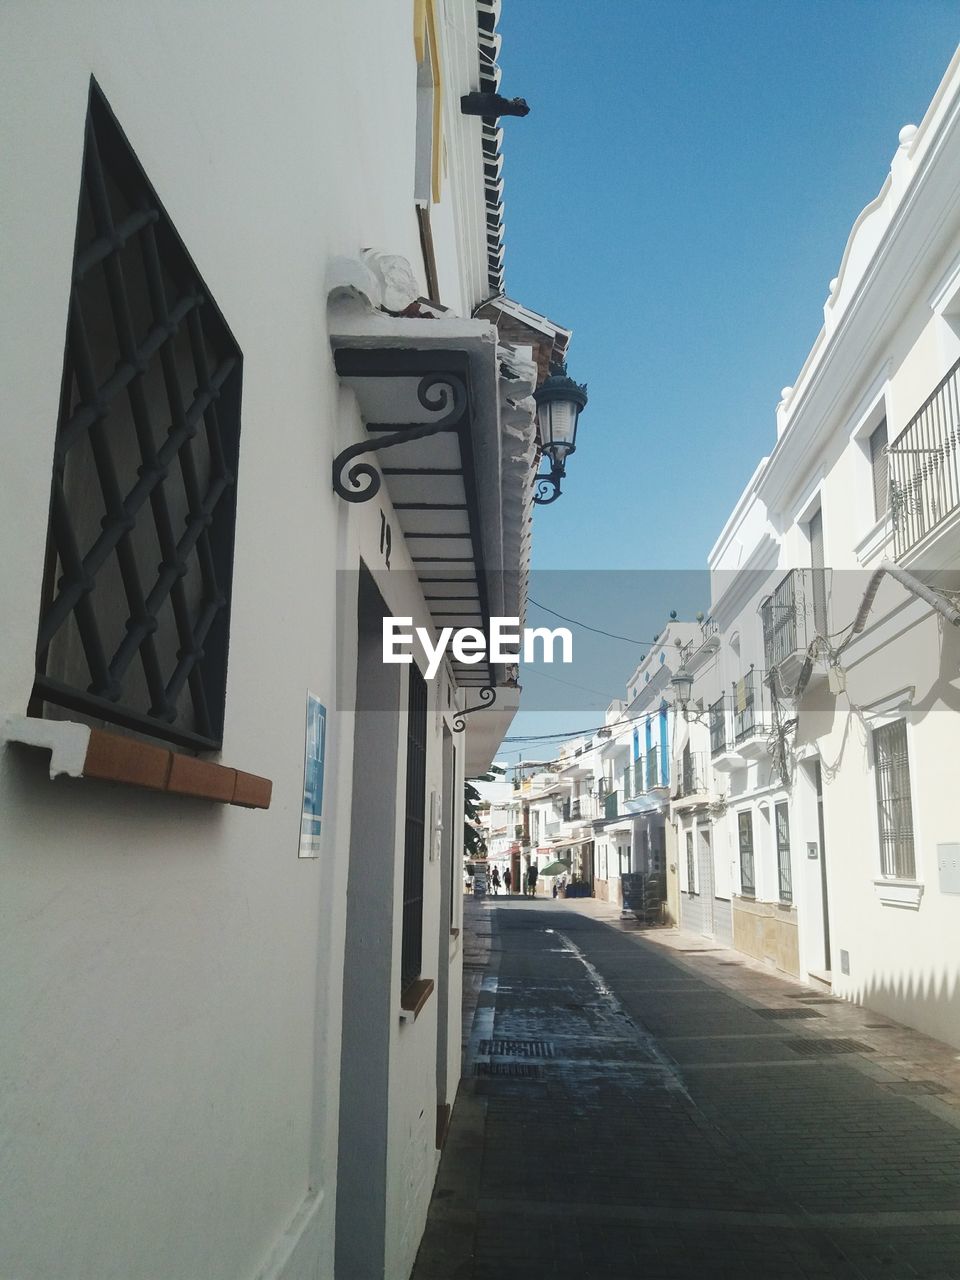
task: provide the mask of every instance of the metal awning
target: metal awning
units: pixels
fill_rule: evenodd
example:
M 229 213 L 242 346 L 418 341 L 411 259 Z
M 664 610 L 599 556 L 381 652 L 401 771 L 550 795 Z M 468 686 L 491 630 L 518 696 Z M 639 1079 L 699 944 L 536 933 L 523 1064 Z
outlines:
M 534 391 L 537 375 L 535 364 L 500 339 L 496 326 L 486 320 L 462 318 L 409 294 L 415 279 L 403 259 L 369 250 L 359 259 L 334 259 L 328 278 L 328 336 L 340 379 L 356 396 L 363 422 L 362 437 L 346 443 L 335 459 L 333 481 L 336 492 L 347 502 L 364 502 L 386 487 L 435 626 L 488 628 L 491 615 L 524 618 L 530 541 L 529 520 L 537 456 Z M 510 677 L 503 667 L 495 671 L 485 659 L 477 665 L 453 661 L 454 678 L 460 687 L 485 689 L 504 685 Z M 516 709 L 515 703 L 501 729 L 504 733 Z
M 435 626 L 488 628 L 491 613 L 473 432 L 484 396 L 477 389 L 478 374 L 496 377 L 495 368 L 476 370 L 470 352 L 450 345 L 431 349 L 334 345 L 334 360 L 341 381 L 355 392 L 369 438 L 339 454 L 340 470 L 334 474 L 335 489 L 348 501 L 357 501 L 378 490 L 377 473 L 387 489 Z M 462 687 L 483 687 L 497 682 L 489 663 L 460 663 L 450 654 L 456 684 Z M 390 451 L 376 451 L 387 441 Z

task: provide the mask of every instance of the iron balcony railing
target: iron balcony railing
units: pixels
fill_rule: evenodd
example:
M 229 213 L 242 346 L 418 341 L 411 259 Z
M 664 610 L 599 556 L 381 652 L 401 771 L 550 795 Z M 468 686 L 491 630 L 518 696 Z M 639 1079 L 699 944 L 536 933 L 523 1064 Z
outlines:
M 564 803 L 564 821 L 579 821 L 592 819 L 597 813 L 597 806 L 594 797 L 590 794 L 586 794 L 579 797 L 572 798 Z
M 759 734 L 766 733 L 770 726 L 769 696 L 762 672 L 752 667 L 733 687 L 732 698 L 735 743 L 739 744 Z
M 708 712 L 711 752 L 711 756 L 716 756 L 725 750 L 727 745 L 725 696 L 721 695 L 714 703 L 710 704 Z
M 658 747 L 652 745 L 647 752 L 646 763 L 646 790 L 649 791 L 661 785 L 659 766 L 659 754 Z
M 703 754 L 686 749 L 680 759 L 677 793 L 679 797 L 687 797 L 706 791 L 706 766 Z
M 645 779 L 642 756 L 633 761 L 633 792 L 634 796 L 638 796 L 642 794 L 646 788 L 645 785 Z
M 623 770 L 622 779 L 622 786 L 623 796 L 625 800 L 630 799 L 634 793 L 633 790 L 633 769 L 631 765 L 627 765 Z
M 904 430 L 888 448 L 890 505 L 893 518 L 895 558 L 899 559 L 960 508 L 960 364 L 959 360 L 935 389 Z
M 801 650 L 806 650 L 816 635 L 827 636 L 827 570 L 820 568 L 794 569 L 787 573 L 761 607 L 765 665 L 769 669 L 777 666 Z

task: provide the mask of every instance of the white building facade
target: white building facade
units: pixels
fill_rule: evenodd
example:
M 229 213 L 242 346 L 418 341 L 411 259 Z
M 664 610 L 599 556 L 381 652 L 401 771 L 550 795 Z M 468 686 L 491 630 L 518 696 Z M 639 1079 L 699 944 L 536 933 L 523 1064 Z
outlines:
M 714 872 L 729 875 L 734 945 L 754 956 L 950 1043 L 960 1043 L 960 814 L 954 793 L 960 756 L 960 309 L 960 60 L 955 57 L 920 125 L 903 127 L 887 180 L 854 224 L 824 310 L 824 325 L 795 383 L 781 393 L 775 447 L 757 468 L 710 556 L 712 594 L 709 643 L 690 656 L 695 681 L 687 718 L 710 762 L 702 815 L 713 814 Z
M 532 392 L 570 335 L 503 299 L 511 336 L 474 311 L 502 293 L 501 133 L 495 117 L 463 114 L 462 95 L 497 91 L 497 4 L 484 0 L 364 0 L 342 7 L 293 2 L 275 22 L 254 5 L 216 6 L 7 6 L 2 16 L 5 221 L 3 310 L 4 442 L 0 800 L 4 1124 L 0 1274 L 13 1277 L 405 1280 L 416 1254 L 460 1068 L 463 779 L 487 768 L 519 699 L 505 669 L 447 661 L 434 681 L 422 678 L 423 663 L 383 664 L 382 619 L 403 616 L 428 629 L 523 615 L 537 444 Z

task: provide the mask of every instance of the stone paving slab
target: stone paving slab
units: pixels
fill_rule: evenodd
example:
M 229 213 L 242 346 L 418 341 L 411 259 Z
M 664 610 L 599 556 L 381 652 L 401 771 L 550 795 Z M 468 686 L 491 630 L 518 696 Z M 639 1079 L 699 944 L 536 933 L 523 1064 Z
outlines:
M 625 929 L 615 911 L 587 900 L 555 903 L 501 900 L 468 906 L 464 948 L 487 961 L 465 1021 L 465 1070 L 413 1280 L 591 1280 L 672 1280 L 759 1277 L 763 1280 L 960 1280 L 960 1054 L 930 1039 L 804 987 L 675 931 Z M 816 1000 L 814 1018 L 782 1017 L 804 997 Z M 819 1053 L 839 1041 L 860 1046 L 841 1054 Z

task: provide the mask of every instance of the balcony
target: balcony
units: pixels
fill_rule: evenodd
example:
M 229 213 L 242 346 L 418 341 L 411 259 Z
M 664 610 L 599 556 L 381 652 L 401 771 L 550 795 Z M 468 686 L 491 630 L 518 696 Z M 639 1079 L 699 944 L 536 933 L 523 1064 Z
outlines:
M 770 700 L 769 690 L 760 671 L 752 668 L 734 685 L 731 697 L 733 712 L 733 735 L 735 748 L 745 756 L 765 754 L 766 738 L 771 727 Z
M 726 702 L 725 695 L 721 695 L 714 703 L 710 704 L 708 711 L 708 717 L 711 751 L 711 755 L 715 757 L 725 751 L 727 744 L 726 717 Z
M 618 807 L 618 793 L 614 790 L 607 794 L 603 798 L 603 815 L 605 819 L 614 819 L 619 816 Z
M 817 635 L 825 636 L 827 632 L 827 570 L 820 568 L 790 570 L 761 607 L 765 663 L 768 670 L 778 668 L 782 684 L 790 684 L 799 672 L 809 647 Z
M 960 364 L 958 360 L 900 435 L 888 446 L 890 506 L 893 520 L 895 559 L 900 560 L 960 511 Z
M 562 812 L 563 821 L 569 823 L 579 823 L 592 821 L 594 817 L 598 816 L 596 798 L 591 794 L 587 794 L 564 801 Z
M 674 800 L 685 800 L 695 797 L 701 802 L 707 791 L 707 764 L 704 753 L 691 751 L 688 744 L 680 758 L 677 780 L 677 788 Z

